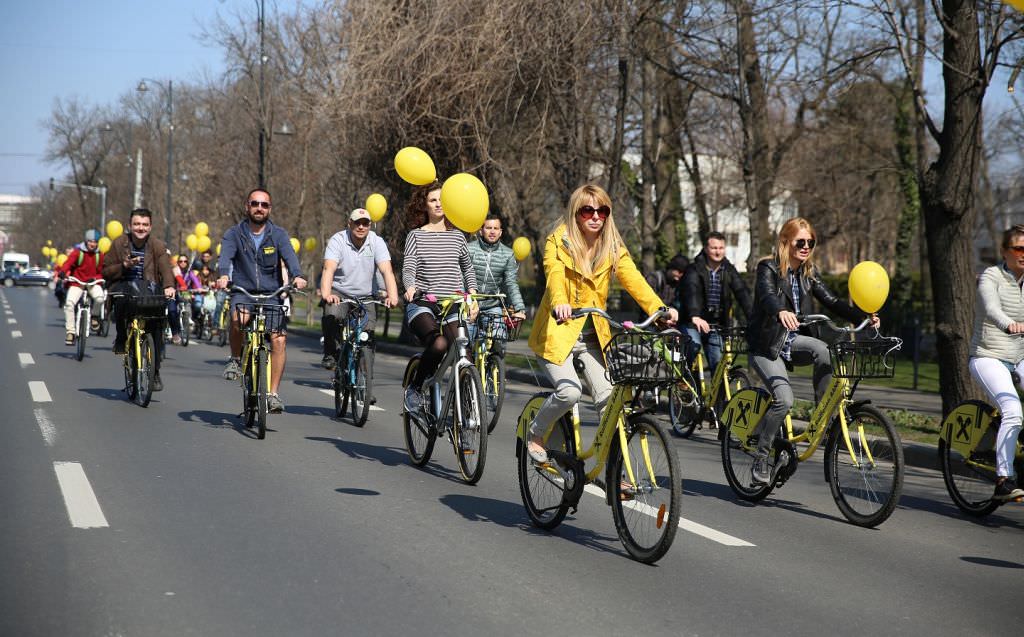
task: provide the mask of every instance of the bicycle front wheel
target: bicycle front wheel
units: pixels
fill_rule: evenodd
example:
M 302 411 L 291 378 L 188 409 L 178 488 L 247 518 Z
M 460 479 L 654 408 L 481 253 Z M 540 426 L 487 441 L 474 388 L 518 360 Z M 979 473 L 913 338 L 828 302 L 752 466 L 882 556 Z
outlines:
M 266 433 L 268 406 L 268 384 L 269 364 L 268 351 L 261 347 L 257 352 L 255 357 L 256 363 L 255 377 L 256 381 L 255 393 L 256 401 L 256 412 L 255 414 L 258 440 L 265 439 Z
M 488 420 L 487 432 L 491 433 L 497 425 L 504 399 L 505 389 L 504 383 L 505 377 L 505 363 L 503 358 L 495 354 L 488 354 L 485 359 L 482 382 L 483 390 L 484 404 Z
M 993 500 L 996 475 L 994 471 L 983 466 L 973 463 L 955 450 L 951 446 L 945 439 L 939 438 L 938 450 L 943 478 L 951 499 L 960 510 L 973 517 L 985 517 L 999 507 L 999 502 Z
M 754 450 L 744 448 L 745 441 L 741 441 L 734 433 L 731 427 L 723 423 L 720 427 L 720 444 L 723 469 L 729 486 L 740 499 L 752 502 L 757 502 L 767 497 L 773 488 L 773 484 L 761 485 L 754 485 L 752 478 L 752 469 L 754 461 Z
M 155 371 L 155 361 L 156 354 L 153 336 L 148 333 L 144 333 L 139 342 L 139 358 L 136 368 L 136 384 L 135 403 L 142 407 L 147 407 L 151 400 L 153 388 L 152 383 Z M 129 356 L 134 356 L 134 351 L 129 349 Z
M 485 464 L 488 437 L 484 420 L 483 396 L 479 374 L 476 368 L 467 364 L 458 371 L 459 400 L 455 420 L 453 443 L 464 482 L 474 485 L 482 476 Z
M 218 346 L 223 347 L 226 343 L 228 339 L 228 331 L 230 328 L 229 308 L 226 307 L 222 309 L 218 324 Z
M 576 480 L 585 480 L 584 476 L 560 468 L 553 460 L 543 464 L 534 463 L 527 452 L 528 424 L 546 398 L 546 394 L 539 394 L 530 399 L 524 409 L 527 424 L 522 425 L 517 442 L 517 464 L 520 492 L 528 516 L 535 526 L 547 530 L 557 527 L 567 515 L 569 505 L 564 502 L 564 495 L 567 489 L 572 489 Z M 571 426 L 565 416 L 555 421 L 544 443 L 545 449 L 575 455 L 575 441 Z M 525 417 L 520 416 L 521 423 Z
M 133 339 L 128 339 L 123 357 L 123 362 L 125 382 L 125 391 L 129 400 L 134 401 L 138 390 L 137 383 L 137 361 L 134 352 Z
M 91 328 L 89 314 L 83 307 L 78 313 L 76 348 L 76 358 L 79 362 L 84 359 L 87 338 Z
M 403 428 L 407 451 L 412 462 L 416 466 L 423 466 L 429 461 L 436 441 L 434 430 L 421 418 L 413 417 L 407 412 L 403 410 Z M 407 365 L 404 376 L 403 389 L 411 383 L 420 362 L 418 354 Z
M 356 351 L 355 366 L 355 383 L 351 392 L 353 424 L 358 427 L 364 426 L 368 419 L 372 394 L 372 366 L 373 356 L 372 350 L 365 348 L 361 348 Z
M 904 461 L 901 440 L 893 424 L 881 410 L 869 405 L 861 405 L 851 411 L 847 420 L 850 448 L 846 444 L 840 423 L 836 420 L 829 432 L 825 460 L 832 495 L 843 515 L 853 524 L 865 527 L 873 527 L 882 523 L 891 515 L 899 501 L 903 481 Z
M 180 312 L 180 340 L 182 346 L 188 346 L 191 335 L 192 324 L 191 315 L 191 311 L 184 307 Z
M 703 410 L 700 398 L 691 386 L 686 383 L 679 383 L 669 387 L 669 417 L 673 433 L 680 437 L 686 438 L 690 437 L 701 420 Z
M 655 563 L 670 549 L 678 528 L 680 512 L 681 477 L 675 452 L 671 449 L 667 435 L 658 423 L 648 417 L 638 417 L 626 425 L 626 448 L 622 449 L 618 437 L 613 449 L 605 487 L 610 490 L 613 517 L 619 537 L 627 551 L 635 559 L 644 563 Z

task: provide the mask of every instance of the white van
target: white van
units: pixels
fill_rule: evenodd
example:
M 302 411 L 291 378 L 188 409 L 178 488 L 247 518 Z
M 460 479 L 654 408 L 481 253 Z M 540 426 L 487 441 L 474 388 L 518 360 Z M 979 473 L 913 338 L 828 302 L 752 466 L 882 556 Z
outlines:
M 30 265 L 30 259 L 28 254 L 11 252 L 5 252 L 2 257 L 2 271 L 13 270 L 25 271 L 29 269 Z

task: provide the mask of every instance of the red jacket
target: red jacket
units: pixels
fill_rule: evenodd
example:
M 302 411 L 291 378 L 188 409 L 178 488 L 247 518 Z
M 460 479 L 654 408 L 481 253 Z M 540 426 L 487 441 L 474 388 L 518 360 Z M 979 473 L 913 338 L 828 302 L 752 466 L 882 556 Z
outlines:
M 75 248 L 68 256 L 63 265 L 59 267 L 58 272 L 64 275 L 71 275 L 83 281 L 90 281 L 102 278 L 103 256 L 100 252 L 89 252 Z M 68 282 L 69 285 L 81 287 L 78 283 Z

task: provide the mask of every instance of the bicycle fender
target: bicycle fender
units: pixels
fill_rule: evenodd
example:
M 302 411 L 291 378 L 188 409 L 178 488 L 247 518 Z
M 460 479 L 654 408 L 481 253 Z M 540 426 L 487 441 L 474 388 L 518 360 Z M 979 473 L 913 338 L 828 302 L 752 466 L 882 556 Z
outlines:
M 536 414 L 549 394 L 546 392 L 537 392 L 527 401 L 517 420 L 517 428 L 516 433 L 517 445 L 516 450 L 517 458 L 521 453 L 522 441 L 525 440 L 527 432 Z
M 978 450 L 983 440 L 990 449 L 994 444 L 995 436 L 994 430 L 990 436 L 985 436 L 990 430 L 997 412 L 993 407 L 984 401 L 976 400 L 968 400 L 956 406 L 945 418 L 940 429 L 940 438 L 948 444 L 955 451 L 967 458 L 971 452 Z
M 733 395 L 726 406 L 721 421 L 732 430 L 735 436 L 741 440 L 746 440 L 756 428 L 772 403 L 772 396 L 768 391 L 762 388 L 744 388 Z
M 418 360 L 422 357 L 422 353 L 417 353 L 410 357 L 404 372 L 403 375 L 403 382 L 402 384 L 403 388 L 407 387 L 412 380 L 413 373 L 416 365 L 418 365 Z

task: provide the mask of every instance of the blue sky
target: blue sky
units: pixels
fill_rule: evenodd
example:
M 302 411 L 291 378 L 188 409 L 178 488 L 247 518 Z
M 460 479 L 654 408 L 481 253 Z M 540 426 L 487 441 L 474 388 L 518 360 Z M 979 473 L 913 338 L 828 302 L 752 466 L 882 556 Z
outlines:
M 132 89 L 142 77 L 180 81 L 198 80 L 205 72 L 216 75 L 224 69 L 222 51 L 202 45 L 197 38 L 204 24 L 210 24 L 217 14 L 235 11 L 250 13 L 255 26 L 257 12 L 254 0 L 0 0 L 0 135 L 0 193 L 27 194 L 31 184 L 63 175 L 64 167 L 43 162 L 47 136 L 40 123 L 50 114 L 55 98 L 77 96 L 94 105 L 114 104 L 118 96 Z M 267 2 L 268 16 L 274 2 Z

